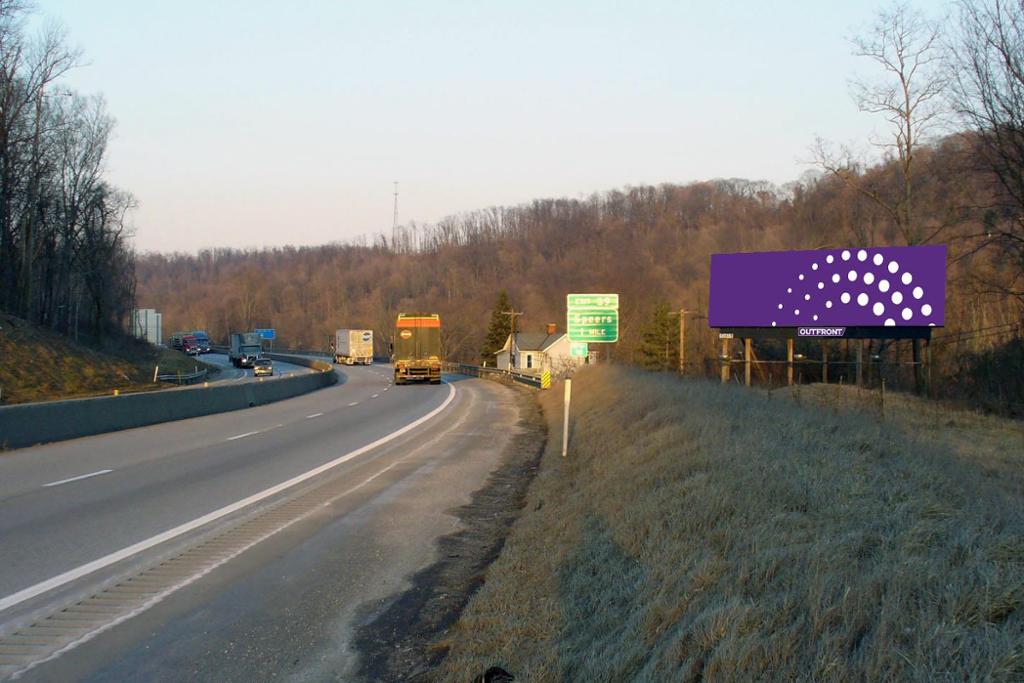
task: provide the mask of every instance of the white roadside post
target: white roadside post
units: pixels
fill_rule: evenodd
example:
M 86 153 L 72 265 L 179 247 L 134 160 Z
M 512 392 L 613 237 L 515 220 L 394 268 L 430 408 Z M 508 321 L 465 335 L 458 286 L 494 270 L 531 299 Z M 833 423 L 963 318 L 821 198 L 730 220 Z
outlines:
M 156 365 L 154 370 L 153 383 L 157 382 L 159 366 L 157 365 Z
M 564 403 L 563 435 L 562 452 L 562 456 L 563 458 L 567 457 L 568 436 L 570 404 L 571 400 L 571 379 L 566 378 L 565 382 Z
M 618 341 L 619 295 L 615 293 L 592 294 L 588 293 L 571 293 L 566 296 L 567 308 L 567 335 L 570 342 L 570 355 L 585 357 L 589 354 L 588 343 L 613 343 Z M 565 384 L 563 430 L 562 457 L 567 457 L 570 406 L 571 398 L 571 379 L 566 377 Z

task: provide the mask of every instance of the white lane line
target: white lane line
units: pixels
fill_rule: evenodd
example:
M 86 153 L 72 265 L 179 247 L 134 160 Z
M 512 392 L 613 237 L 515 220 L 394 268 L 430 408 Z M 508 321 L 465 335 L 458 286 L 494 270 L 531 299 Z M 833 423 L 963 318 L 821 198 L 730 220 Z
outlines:
M 261 431 L 253 431 L 227 438 L 226 441 L 231 441 L 241 439 L 252 435 L 259 434 Z
M 375 394 L 370 397 L 374 399 L 376 398 L 380 395 L 379 394 Z
M 106 474 L 112 472 L 112 469 L 106 469 L 98 471 L 74 477 L 44 484 L 43 487 L 52 487 L 89 478 Z
M 352 402 L 347 405 L 350 407 L 351 407 L 359 405 L 359 402 Z
M 245 545 L 229 555 L 220 559 L 158 593 L 137 608 L 115 618 L 56 651 L 45 658 L 31 663 L 25 668 L 16 672 L 15 679 L 26 672 L 50 661 L 55 660 L 64 654 L 93 639 L 97 636 L 146 611 L 177 591 L 190 585 L 251 548 L 317 512 L 318 508 L 314 507 Z M 411 454 L 400 459 L 335 497 L 342 498 L 356 491 L 382 476 L 410 458 Z M 331 505 L 324 502 L 321 507 Z M 429 444 L 436 443 L 437 438 Z
M 322 412 L 318 412 L 310 415 L 307 415 L 305 419 L 312 419 L 323 415 L 323 413 Z
M 402 436 L 438 415 L 453 402 L 456 392 L 454 385 L 449 384 L 449 395 L 442 404 L 425 415 L 401 428 L 370 443 L 293 478 L 166 531 L 58 575 L 0 599 L 0 612 L 18 604 L 158 545 L 230 514 L 294 486 Z

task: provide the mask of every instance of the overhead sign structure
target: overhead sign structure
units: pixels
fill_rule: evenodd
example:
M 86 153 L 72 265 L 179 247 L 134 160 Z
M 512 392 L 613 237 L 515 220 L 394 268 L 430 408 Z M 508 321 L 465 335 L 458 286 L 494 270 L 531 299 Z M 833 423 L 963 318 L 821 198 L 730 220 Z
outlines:
M 261 339 L 271 341 L 276 339 L 276 330 L 272 328 L 259 328 L 254 330 Z
M 944 326 L 946 278 L 946 245 L 928 245 L 908 247 L 878 247 L 712 255 L 709 306 L 709 325 L 714 328 L 794 328 L 800 337 L 842 337 L 848 335 L 847 328 L 923 328 Z
M 618 294 L 568 294 L 567 299 L 567 329 L 570 342 L 609 343 L 618 341 L 618 313 L 619 301 Z
M 586 357 L 589 355 L 589 351 L 587 342 L 574 342 L 570 341 L 570 357 Z

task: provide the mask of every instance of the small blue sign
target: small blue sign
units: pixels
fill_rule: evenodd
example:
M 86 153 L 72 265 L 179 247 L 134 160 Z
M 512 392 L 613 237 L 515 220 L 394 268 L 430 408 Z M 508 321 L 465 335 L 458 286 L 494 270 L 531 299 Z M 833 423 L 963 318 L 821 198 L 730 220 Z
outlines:
M 275 329 L 271 328 L 267 328 L 259 329 L 259 328 L 254 331 L 264 340 L 276 340 L 276 333 Z

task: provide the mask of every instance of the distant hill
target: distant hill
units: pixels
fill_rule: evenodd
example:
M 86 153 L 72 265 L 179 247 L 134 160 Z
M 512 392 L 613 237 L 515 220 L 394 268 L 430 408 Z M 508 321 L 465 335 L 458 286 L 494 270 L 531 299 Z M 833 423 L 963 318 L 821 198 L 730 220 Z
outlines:
M 564 329 L 567 292 L 609 291 L 621 294 L 620 342 L 603 350 L 614 360 L 634 363 L 646 327 L 658 302 L 693 311 L 686 351 L 699 373 L 717 363 L 718 341 L 705 322 L 711 253 L 903 243 L 889 216 L 872 198 L 827 175 L 779 187 L 760 181 L 722 179 L 691 184 L 632 187 L 593 195 L 585 199 L 542 199 L 518 206 L 486 209 L 450 217 L 430 226 L 403 226 L 395 236 L 380 235 L 375 242 L 252 250 L 217 249 L 188 254 L 141 254 L 137 266 L 139 305 L 161 310 L 167 334 L 176 329 L 205 329 L 221 341 L 232 330 L 276 327 L 279 345 L 295 348 L 325 348 L 332 330 L 339 327 L 372 327 L 383 354 L 397 313 L 404 310 L 435 311 L 442 315 L 445 352 L 448 358 L 475 362 L 483 345 L 490 313 L 501 289 L 507 289 L 523 330 L 540 332 L 549 321 Z M 975 252 L 988 214 L 978 208 L 993 191 L 989 177 L 965 170 L 963 140 L 952 138 L 932 147 L 921 147 L 916 160 L 915 215 L 932 243 L 949 243 L 950 275 L 945 334 L 957 344 L 932 344 L 938 376 L 951 375 L 963 364 L 963 354 L 979 352 L 1007 338 L 981 333 L 994 328 L 1009 332 L 1021 319 L 1021 305 L 999 289 L 1018 275 L 990 248 Z M 894 165 L 885 164 L 862 171 L 863 185 L 880 197 L 895 190 L 898 178 Z M 889 354 L 901 354 L 900 345 L 888 345 Z

